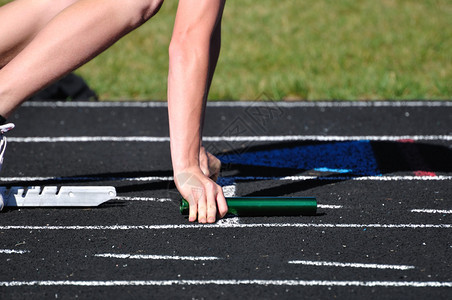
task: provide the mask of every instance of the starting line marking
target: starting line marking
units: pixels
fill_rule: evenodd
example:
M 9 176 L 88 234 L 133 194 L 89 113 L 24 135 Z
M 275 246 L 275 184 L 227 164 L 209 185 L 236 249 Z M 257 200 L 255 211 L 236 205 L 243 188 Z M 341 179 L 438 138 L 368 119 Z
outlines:
M 84 226 L 80 225 L 64 226 L 46 226 L 16 225 L 6 225 L 0 226 L 0 230 L 158 230 L 181 229 L 203 229 L 244 228 L 329 228 L 352 229 L 374 228 L 377 229 L 452 229 L 452 224 L 337 224 L 293 223 L 256 223 L 246 224 L 231 222 L 232 223 L 210 224 L 199 224 L 167 225 L 112 225 Z
M 97 254 L 93 255 L 96 257 L 111 258 L 129 259 L 150 260 L 177 260 L 200 261 L 205 261 L 218 260 L 221 258 L 215 257 L 206 257 L 184 256 L 177 256 L 155 255 L 143 255 L 121 254 L 117 254 L 106 253 L 102 254 Z
M 274 177 L 250 176 L 224 177 L 224 179 L 236 181 L 254 181 L 258 180 L 262 181 L 267 180 L 290 181 L 318 180 L 321 181 L 347 181 L 351 180 L 356 181 L 435 181 L 452 180 L 452 176 L 442 175 L 430 176 L 395 175 L 391 176 L 296 176 Z M 73 177 L 38 177 L 40 176 L 32 177 L 28 177 L 0 177 L 0 182 L 7 182 L 50 181 L 81 181 L 85 182 L 88 181 L 92 182 L 99 181 L 172 181 L 175 179 L 171 176 L 155 176 L 133 177 L 99 177 L 95 176 Z
M 317 208 L 328 209 L 340 209 L 344 207 L 341 205 L 329 205 L 319 204 L 318 203 Z
M 4 249 L 0 249 L 0 254 L 22 254 L 29 253 L 29 251 L 27 250 L 16 250 Z
M 427 209 L 412 209 L 411 212 L 420 213 L 431 213 L 448 214 L 452 214 L 452 210 L 445 210 Z
M 355 176 L 357 177 L 349 176 L 337 176 L 333 177 L 323 176 L 325 177 L 319 176 L 320 177 L 312 176 L 297 176 L 275 177 L 237 177 L 236 180 L 290 180 L 294 181 L 309 180 L 326 180 L 324 181 L 333 180 L 344 180 L 367 181 L 418 181 L 416 180 L 424 181 L 447 180 L 452 180 L 452 176 L 441 175 L 433 176 L 413 176 L 409 175 L 401 176 L 393 175 L 395 176 Z
M 319 280 L 242 280 L 235 280 L 151 280 L 129 281 L 40 281 L 0 281 L 0 286 L 8 287 L 29 286 L 100 286 L 104 287 L 109 286 L 149 286 L 198 285 L 248 285 L 271 286 L 329 286 L 346 287 L 350 286 L 361 287 L 406 287 L 429 288 L 448 288 L 452 287 L 452 282 L 428 281 L 341 281 Z
M 373 264 L 355 263 L 343 263 L 337 262 L 315 261 L 293 260 L 288 262 L 290 264 L 297 264 L 314 266 L 343 267 L 361 268 L 380 269 L 406 270 L 412 269 L 416 268 L 414 266 L 400 265 Z
M 423 141 L 452 141 L 452 135 L 425 135 L 375 136 L 328 136 L 306 135 L 286 135 L 282 136 L 210 136 L 203 137 L 203 141 L 208 142 L 277 142 L 300 141 L 340 142 L 345 141 L 398 141 L 402 140 Z M 20 143 L 47 143 L 70 142 L 134 142 L 170 142 L 170 137 L 134 136 L 74 136 L 72 137 L 9 137 L 7 142 Z
M 118 196 L 113 200 L 128 201 L 141 201 L 160 202 L 172 202 L 172 199 L 168 198 L 164 198 L 148 197 L 128 197 Z

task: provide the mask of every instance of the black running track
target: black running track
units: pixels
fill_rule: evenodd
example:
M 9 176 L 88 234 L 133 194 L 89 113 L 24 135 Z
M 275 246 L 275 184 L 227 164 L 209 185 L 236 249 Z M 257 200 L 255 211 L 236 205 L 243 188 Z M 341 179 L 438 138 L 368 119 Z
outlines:
M 3 186 L 113 185 L 119 197 L 97 208 L 58 208 L 6 209 L 0 214 L 0 299 L 86 298 L 90 299 L 173 298 L 199 299 L 222 298 L 250 299 L 287 298 L 326 299 L 451 299 L 452 290 L 452 102 L 428 102 L 377 102 L 209 103 L 204 132 L 206 147 L 223 159 L 223 169 L 220 181 L 228 195 L 251 196 L 315 196 L 319 204 L 317 216 L 281 217 L 229 217 L 212 225 L 191 224 L 178 211 L 178 195 L 172 183 L 166 106 L 161 103 L 88 103 L 29 102 L 10 119 L 17 127 L 8 134 L 9 142 L 0 181 Z

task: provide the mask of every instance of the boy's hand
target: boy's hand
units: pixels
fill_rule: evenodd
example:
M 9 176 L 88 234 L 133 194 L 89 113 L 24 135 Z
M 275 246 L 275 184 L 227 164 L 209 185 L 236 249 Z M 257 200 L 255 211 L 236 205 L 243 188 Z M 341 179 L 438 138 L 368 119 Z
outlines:
M 183 198 L 189 202 L 189 221 L 193 222 L 197 219 L 199 223 L 214 223 L 217 215 L 221 218 L 227 213 L 228 209 L 226 201 L 221 187 L 203 173 L 200 167 L 192 167 L 175 173 L 174 179 L 177 187 Z

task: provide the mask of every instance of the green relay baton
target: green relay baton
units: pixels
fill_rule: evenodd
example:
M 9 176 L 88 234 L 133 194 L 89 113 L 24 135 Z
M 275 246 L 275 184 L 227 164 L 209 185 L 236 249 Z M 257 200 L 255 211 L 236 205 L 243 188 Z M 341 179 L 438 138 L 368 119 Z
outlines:
M 228 205 L 228 213 L 229 213 L 239 216 L 288 216 L 311 215 L 315 215 L 317 208 L 317 200 L 313 197 L 225 197 Z M 181 198 L 180 209 L 181 214 L 185 215 L 189 215 L 189 204 L 187 200 Z

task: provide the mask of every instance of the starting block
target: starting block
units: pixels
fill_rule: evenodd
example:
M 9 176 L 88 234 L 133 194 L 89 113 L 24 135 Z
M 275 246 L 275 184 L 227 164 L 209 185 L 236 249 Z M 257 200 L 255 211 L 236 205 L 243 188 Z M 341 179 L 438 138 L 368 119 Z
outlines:
M 3 198 L 4 206 L 11 207 L 94 207 L 103 203 L 116 197 L 116 191 L 114 187 L 108 186 L 64 186 L 59 188 L 56 186 L 46 186 L 42 187 L 38 186 L 32 186 L 30 187 L 12 187 L 8 188 L 4 187 L 0 187 L 0 194 Z

